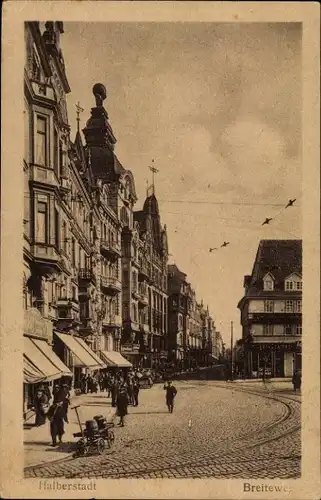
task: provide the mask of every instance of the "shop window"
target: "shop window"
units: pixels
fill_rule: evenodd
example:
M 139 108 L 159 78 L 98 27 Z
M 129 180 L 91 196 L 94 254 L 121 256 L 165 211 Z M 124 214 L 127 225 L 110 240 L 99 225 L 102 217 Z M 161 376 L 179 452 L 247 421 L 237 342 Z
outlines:
M 47 243 L 48 241 L 48 205 L 46 202 L 42 202 L 38 201 L 37 206 L 37 213 L 36 236 L 36 241 L 40 243 Z
M 36 154 L 35 163 L 43 166 L 47 165 L 48 155 L 48 151 L 47 136 L 48 138 L 47 129 L 47 118 L 37 115 L 36 120 Z
M 264 312 L 270 313 L 274 312 L 274 301 L 270 300 L 266 300 L 264 303 Z

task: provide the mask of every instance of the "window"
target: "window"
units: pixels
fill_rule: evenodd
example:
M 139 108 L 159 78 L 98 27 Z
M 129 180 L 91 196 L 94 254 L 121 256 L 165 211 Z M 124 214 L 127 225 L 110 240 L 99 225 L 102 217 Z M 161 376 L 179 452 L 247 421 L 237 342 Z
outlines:
M 89 318 L 89 301 L 85 301 L 87 302 L 80 302 L 80 318 L 86 319 L 84 318 Z
M 77 300 L 77 296 L 76 287 L 74 286 L 72 286 L 72 298 L 73 300 Z
M 268 324 L 264 324 L 263 327 L 263 334 L 267 336 L 273 335 L 274 331 L 274 325 Z
M 266 312 L 270 313 L 274 312 L 274 301 L 270 300 L 266 300 L 264 303 L 264 312 Z
M 47 158 L 48 154 L 47 147 L 47 122 L 46 118 L 41 116 L 37 116 L 37 122 L 36 145 L 36 155 L 35 162 L 36 164 L 45 166 L 47 163 Z
M 264 290 L 269 291 L 273 291 L 274 289 L 274 282 L 271 276 L 269 275 L 268 275 L 264 278 L 263 282 L 263 286 Z
M 25 100 L 24 119 L 24 158 L 28 163 L 29 159 L 29 151 L 30 130 L 30 126 L 29 105 L 28 104 Z
M 292 335 L 293 333 L 293 325 L 285 325 L 285 335 Z
M 301 313 L 302 311 L 302 301 L 300 300 L 294 302 L 294 312 L 296 312 Z
M 33 49 L 32 60 L 32 79 L 39 81 L 41 80 L 41 76 L 40 63 L 38 55 L 35 49 Z
M 36 235 L 36 241 L 40 243 L 46 243 L 48 239 L 48 220 L 47 222 L 48 214 L 48 207 L 46 202 L 38 202 L 37 214 Z
M 60 168 L 63 174 L 64 172 L 65 174 L 64 169 L 64 155 L 62 141 L 59 141 L 59 162 Z M 57 141 L 57 149 L 58 147 L 58 139 Z M 58 152 L 57 150 L 57 154 L 58 156 Z M 58 172 L 57 173 L 58 175 Z
M 58 133 L 56 128 L 54 126 L 54 142 L 53 146 L 54 162 L 54 170 L 57 176 L 59 176 L 59 164 L 58 145 Z
M 75 240 L 76 239 L 72 238 L 72 263 L 73 267 L 75 267 L 76 251 L 75 244 Z
M 302 281 L 297 281 L 296 284 L 296 289 L 298 290 L 302 290 Z
M 286 300 L 286 312 L 293 312 L 294 310 L 294 301 L 292 300 Z
M 67 255 L 67 248 L 68 250 L 67 243 L 68 243 L 67 238 L 67 226 L 66 221 L 63 221 L 62 231 L 63 245 L 63 250 Z
M 295 335 L 301 335 L 302 337 L 302 325 L 295 325 L 294 331 Z
M 285 283 L 285 287 L 286 291 L 292 291 L 294 289 L 294 285 L 293 281 L 286 281 Z
M 57 209 L 55 209 L 55 244 L 58 249 L 59 249 L 60 241 L 60 228 L 59 213 Z

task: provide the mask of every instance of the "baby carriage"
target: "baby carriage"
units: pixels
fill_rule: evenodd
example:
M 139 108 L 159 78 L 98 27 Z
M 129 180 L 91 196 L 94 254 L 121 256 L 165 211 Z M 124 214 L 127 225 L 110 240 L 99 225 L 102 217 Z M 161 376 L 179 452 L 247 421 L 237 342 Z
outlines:
M 81 437 L 77 444 L 77 448 L 73 456 L 75 457 L 84 456 L 91 454 L 103 454 L 107 448 L 111 448 L 115 438 L 113 428 L 115 423 L 111 422 L 107 422 L 106 418 L 102 415 L 97 415 L 91 420 L 87 420 L 85 423 L 85 429 L 82 428 L 78 412 L 79 405 L 72 408 L 75 409 L 80 429 L 80 432 L 74 433 L 72 437 Z

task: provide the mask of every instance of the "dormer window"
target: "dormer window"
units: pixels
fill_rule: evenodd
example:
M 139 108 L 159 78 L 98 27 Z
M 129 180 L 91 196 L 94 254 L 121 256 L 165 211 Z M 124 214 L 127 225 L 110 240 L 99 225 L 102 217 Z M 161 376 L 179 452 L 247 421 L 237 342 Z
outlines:
M 274 280 L 273 276 L 269 273 L 263 278 L 263 289 L 266 291 L 273 291 L 274 289 Z
M 298 274 L 294 274 L 285 279 L 285 291 L 302 291 L 302 278 Z

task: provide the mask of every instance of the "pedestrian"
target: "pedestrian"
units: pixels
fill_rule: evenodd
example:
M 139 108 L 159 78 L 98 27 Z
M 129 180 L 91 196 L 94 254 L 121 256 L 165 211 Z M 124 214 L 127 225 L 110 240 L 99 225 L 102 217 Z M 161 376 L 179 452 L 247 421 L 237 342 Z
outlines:
M 38 426 L 45 424 L 46 418 L 46 414 L 49 408 L 49 399 L 45 392 L 44 388 L 41 386 L 37 391 L 35 395 L 34 402 L 33 406 L 35 410 L 35 425 Z
M 138 399 L 140 388 L 139 383 L 140 382 L 136 379 L 133 386 L 133 392 L 134 406 L 138 406 Z
M 292 381 L 294 392 L 301 389 L 302 375 L 300 370 L 295 370 L 295 371 L 292 377 Z
M 129 404 L 134 404 L 133 386 L 132 380 L 129 377 L 127 380 L 127 390 L 128 400 Z
M 117 403 L 117 399 L 119 386 L 119 383 L 117 379 L 114 379 L 111 384 L 111 393 L 112 403 L 112 407 L 116 407 Z
M 174 405 L 174 400 L 177 394 L 177 389 L 173 386 L 171 381 L 169 380 L 164 386 L 164 390 L 166 390 L 166 404 L 170 413 L 173 413 Z
M 117 414 L 120 418 L 120 420 L 118 424 L 122 427 L 124 426 L 124 418 L 126 414 L 127 416 L 128 410 L 128 401 L 127 390 L 125 386 L 122 386 L 119 391 L 117 398 Z
M 68 384 L 64 384 L 59 387 L 55 386 L 53 403 L 48 412 L 47 416 L 50 422 L 50 432 L 52 440 L 52 445 L 53 447 L 57 445 L 57 436 L 61 444 L 62 440 L 62 437 L 64 433 L 64 422 L 68 423 L 68 410 L 70 394 Z
M 83 373 L 82 372 L 80 379 L 80 385 L 81 393 L 86 394 L 87 392 L 87 378 L 85 374 Z
M 57 446 L 57 436 L 60 444 L 62 442 L 62 437 L 64 433 L 64 422 L 67 422 L 66 411 L 64 404 L 64 401 L 56 401 L 50 408 L 47 415 L 50 421 L 50 432 L 52 440 L 52 445 L 53 447 Z

